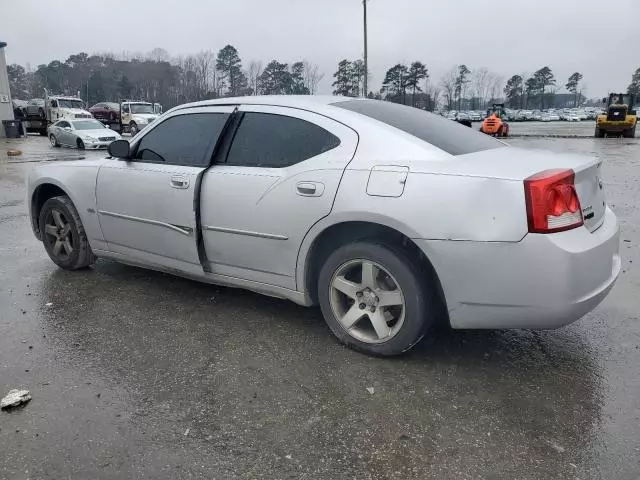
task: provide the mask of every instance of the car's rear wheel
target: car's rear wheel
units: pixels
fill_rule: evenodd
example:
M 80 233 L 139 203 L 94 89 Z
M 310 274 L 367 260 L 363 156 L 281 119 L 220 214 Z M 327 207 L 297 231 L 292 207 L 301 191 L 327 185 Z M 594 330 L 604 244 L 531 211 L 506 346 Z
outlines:
M 358 242 L 341 247 L 328 257 L 320 272 L 318 287 L 319 302 L 326 322 L 334 334 L 341 342 L 354 349 L 369 354 L 380 356 L 398 355 L 408 350 L 420 340 L 434 320 L 435 307 L 427 279 L 422 279 L 411 259 L 403 251 L 384 245 L 366 242 Z
M 39 226 L 45 248 L 52 261 L 62 268 L 70 270 L 85 268 L 95 262 L 95 257 L 90 247 L 82 222 L 74 205 L 67 196 L 59 196 L 48 199 L 42 207 L 39 218 Z
M 605 132 L 598 127 L 596 127 L 594 136 L 597 138 L 604 138 L 605 134 Z
M 53 134 L 49 136 L 51 144 L 54 147 L 60 147 L 60 145 L 55 136 Z

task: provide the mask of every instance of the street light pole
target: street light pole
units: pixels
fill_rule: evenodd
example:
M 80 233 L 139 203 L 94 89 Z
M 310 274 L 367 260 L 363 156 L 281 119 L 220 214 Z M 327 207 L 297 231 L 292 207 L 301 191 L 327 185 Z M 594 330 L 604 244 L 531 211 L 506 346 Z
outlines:
M 367 39 L 367 0 L 363 0 L 363 17 L 364 23 L 363 21 L 364 27 L 364 79 L 363 83 L 364 97 L 366 98 L 368 94 L 368 62 Z

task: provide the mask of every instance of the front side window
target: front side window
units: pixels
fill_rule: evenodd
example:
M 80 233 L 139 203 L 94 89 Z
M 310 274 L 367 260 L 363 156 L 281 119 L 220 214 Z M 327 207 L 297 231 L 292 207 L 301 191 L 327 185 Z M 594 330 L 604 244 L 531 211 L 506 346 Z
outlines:
M 250 166 L 273 168 L 287 167 L 324 153 L 338 146 L 341 142 L 337 137 L 319 126 L 304 120 L 292 117 L 274 114 L 248 112 L 244 114 L 235 136 L 227 158 L 227 163 L 231 165 Z
M 61 122 L 58 122 L 57 126 L 61 128 L 70 127 L 70 124 L 68 122 L 64 121 L 59 121 Z
M 207 166 L 215 144 L 230 114 L 224 113 L 191 113 L 171 117 L 159 124 L 145 135 L 139 142 L 134 159 L 150 162 L 190 166 Z

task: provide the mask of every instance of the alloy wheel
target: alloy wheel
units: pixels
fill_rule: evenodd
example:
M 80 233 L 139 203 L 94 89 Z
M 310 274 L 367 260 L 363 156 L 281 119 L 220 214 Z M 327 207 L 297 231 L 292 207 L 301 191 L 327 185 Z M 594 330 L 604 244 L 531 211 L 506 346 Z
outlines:
M 359 259 L 344 263 L 336 270 L 331 280 L 330 293 L 330 304 L 335 317 L 344 330 L 350 335 L 360 341 L 373 344 L 386 342 L 395 336 L 403 326 L 405 315 L 405 302 L 403 293 L 398 283 L 390 273 L 381 265 L 371 260 Z
M 62 260 L 68 259 L 73 251 L 73 236 L 71 231 L 72 226 L 63 212 L 57 209 L 51 209 L 46 216 L 44 230 L 45 240 L 50 247 L 52 254 Z

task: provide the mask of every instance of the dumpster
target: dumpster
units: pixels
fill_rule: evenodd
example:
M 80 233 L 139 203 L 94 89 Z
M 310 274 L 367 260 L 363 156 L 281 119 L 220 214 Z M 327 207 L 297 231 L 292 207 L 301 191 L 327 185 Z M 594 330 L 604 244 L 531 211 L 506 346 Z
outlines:
M 20 129 L 19 122 L 15 120 L 3 120 L 2 123 L 4 128 L 5 136 L 8 138 L 20 138 Z

